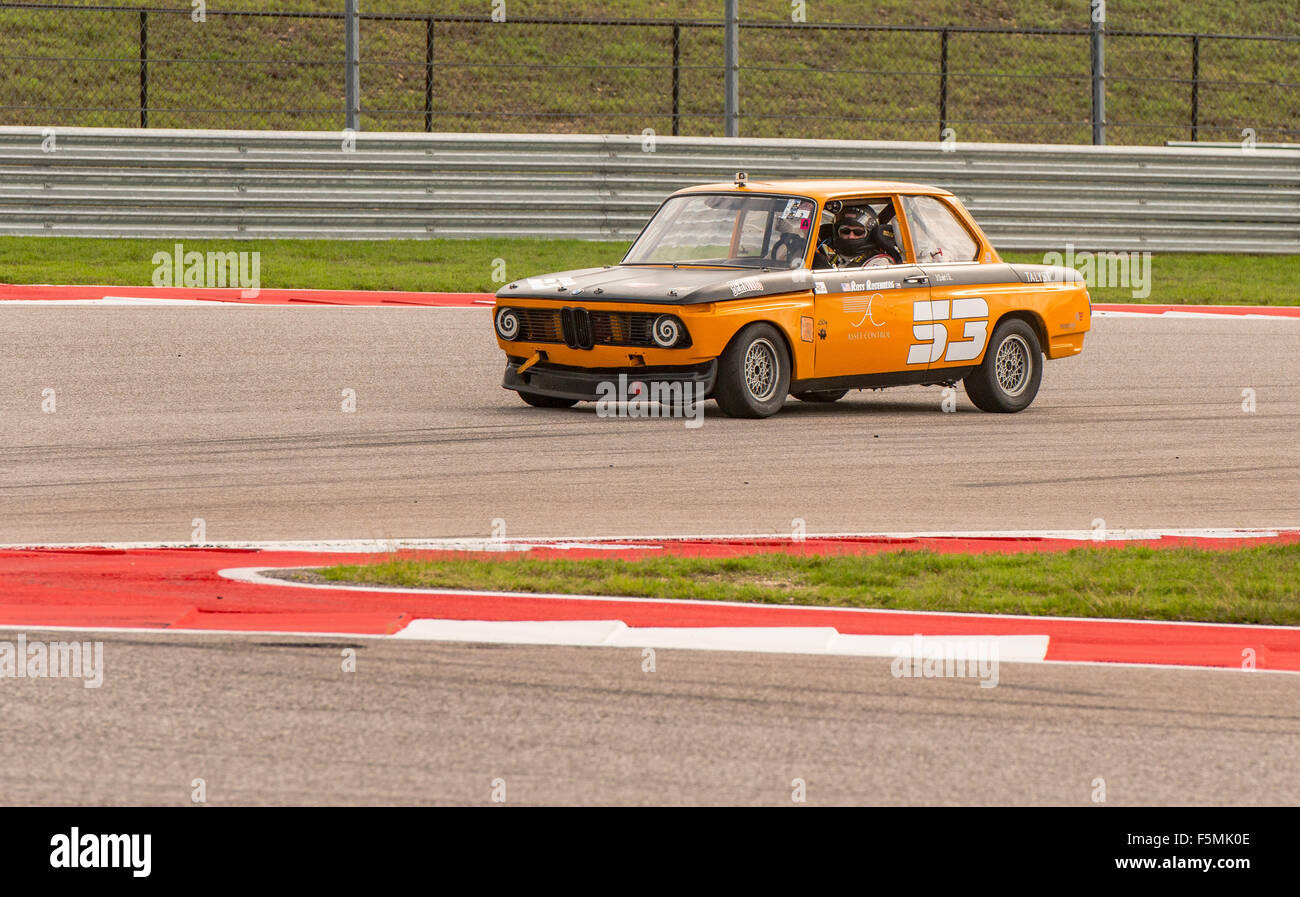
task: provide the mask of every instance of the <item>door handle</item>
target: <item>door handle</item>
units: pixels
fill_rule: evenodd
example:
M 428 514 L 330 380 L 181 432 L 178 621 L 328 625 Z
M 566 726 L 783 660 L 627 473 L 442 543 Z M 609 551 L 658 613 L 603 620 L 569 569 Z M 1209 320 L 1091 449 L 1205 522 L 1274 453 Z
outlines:
M 928 276 L 924 275 L 915 275 L 904 278 L 904 284 L 924 284 L 928 283 Z

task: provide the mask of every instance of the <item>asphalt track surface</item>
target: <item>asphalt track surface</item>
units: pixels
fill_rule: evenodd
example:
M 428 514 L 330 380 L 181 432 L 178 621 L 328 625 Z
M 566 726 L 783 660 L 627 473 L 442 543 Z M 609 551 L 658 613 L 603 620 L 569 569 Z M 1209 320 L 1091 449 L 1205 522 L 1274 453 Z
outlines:
M 480 309 L 0 308 L 0 543 L 190 540 L 195 517 L 205 519 L 207 540 L 485 536 L 500 517 L 512 536 L 781 532 L 802 517 L 809 532 L 1088 528 L 1101 517 L 1109 528 L 1299 526 L 1300 326 L 1291 321 L 1098 318 L 1082 357 L 1048 365 L 1038 402 L 1019 416 L 982 415 L 959 393 L 958 414 L 942 414 L 937 388 L 858 393 L 830 408 L 793 403 L 771 421 L 729 421 L 710 410 L 698 431 L 671 420 L 599 420 L 589 406 L 559 412 L 530 409 L 499 387 L 502 362 Z M 193 778 L 205 779 L 209 803 L 490 803 L 492 779 L 505 778 L 508 803 L 790 803 L 793 778 L 807 781 L 808 803 L 1088 803 L 1100 776 L 1110 803 L 1239 804 L 1300 803 L 1300 717 L 1293 675 L 1151 668 L 1003 664 L 999 687 L 982 690 L 974 679 L 894 679 L 885 660 L 660 650 L 649 674 L 638 650 L 438 644 L 281 637 L 121 633 L 93 636 L 106 641 L 103 688 L 57 679 L 0 682 L 8 736 L 0 744 L 0 793 L 6 803 L 190 803 Z M 357 645 L 357 673 L 341 672 L 341 648 Z M 356 390 L 356 413 L 341 412 L 341 389 Z M 1255 389 L 1256 412 L 1242 412 L 1242 389 Z M 42 413 L 43 389 L 54 389 L 56 411 Z
M 499 385 L 503 363 L 485 310 L 469 309 L 271 308 L 0 308 L 0 470 L 0 543 L 190 540 L 198 517 L 209 540 L 487 536 L 498 518 L 512 537 L 789 532 L 796 517 L 812 532 L 1065 529 L 1167 527 L 1300 526 L 1300 480 L 1295 451 L 1300 415 L 1300 323 L 1289 320 L 1098 318 L 1081 357 L 1048 363 L 1038 400 L 1026 413 L 999 416 L 977 412 L 958 388 L 958 413 L 942 414 L 940 389 L 915 387 L 855 394 L 831 407 L 791 402 L 767 421 L 727 420 L 709 403 L 703 427 L 688 430 L 681 420 L 599 419 L 591 403 L 560 411 L 529 408 Z M 356 390 L 356 412 L 342 411 L 344 389 Z M 1256 412 L 1241 410 L 1245 388 L 1255 390 Z M 54 389 L 55 413 L 41 411 L 46 389 Z
M 1294 675 L 1169 669 L 1003 664 L 997 688 L 981 688 L 975 679 L 895 679 L 886 660 L 660 650 L 649 673 L 639 650 L 409 643 L 254 636 L 104 635 L 104 681 L 96 690 L 72 680 L 10 680 L 0 692 L 7 736 L 0 743 L 0 795 L 10 804 L 192 804 L 193 780 L 202 778 L 209 804 L 492 804 L 493 779 L 504 779 L 506 804 L 792 804 L 794 778 L 804 779 L 808 804 L 1050 804 L 1091 806 L 1097 778 L 1104 779 L 1106 804 L 1295 804 L 1300 802 L 1300 720 Z M 342 672 L 342 650 L 356 647 L 356 672 Z M 31 630 L 29 638 L 68 638 Z

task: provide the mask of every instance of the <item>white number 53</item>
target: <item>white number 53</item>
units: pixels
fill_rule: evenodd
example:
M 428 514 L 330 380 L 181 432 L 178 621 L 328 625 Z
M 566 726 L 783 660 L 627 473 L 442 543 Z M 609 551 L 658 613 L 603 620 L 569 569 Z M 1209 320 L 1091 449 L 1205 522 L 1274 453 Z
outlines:
M 906 364 L 930 364 L 942 360 L 950 362 L 975 360 L 983 350 L 988 337 L 988 304 L 983 298 L 959 298 L 950 300 L 924 300 L 914 302 L 914 338 L 919 341 L 910 346 Z M 964 321 L 963 339 L 948 343 L 946 324 L 947 320 Z

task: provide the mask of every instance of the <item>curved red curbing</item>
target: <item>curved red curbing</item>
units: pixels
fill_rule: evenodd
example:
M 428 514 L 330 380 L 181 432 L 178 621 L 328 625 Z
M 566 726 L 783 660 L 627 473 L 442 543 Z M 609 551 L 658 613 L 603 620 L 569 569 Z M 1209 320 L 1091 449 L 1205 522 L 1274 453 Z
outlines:
M 494 304 L 493 294 L 475 293 L 289 289 L 266 289 L 247 291 L 238 289 L 123 286 L 81 286 L 0 284 L 0 301 L 47 302 L 69 301 L 84 302 L 98 302 L 110 297 L 125 297 L 152 300 L 209 301 L 215 303 L 292 306 L 296 305 L 361 306 L 485 307 Z
M 126 628 L 392 635 L 417 619 L 512 621 L 620 620 L 630 627 L 835 627 L 841 634 L 955 636 L 1048 635 L 1048 661 L 1116 662 L 1240 668 L 1250 655 L 1258 669 L 1300 671 L 1300 628 L 818 608 L 636 599 L 459 592 L 439 593 L 359 588 L 342 589 L 271 584 L 224 578 L 219 571 L 235 568 L 279 568 L 363 562 L 375 555 L 319 551 L 200 548 L 33 548 L 0 550 L 0 627 Z M 628 556 L 656 551 L 715 556 L 753 551 L 850 552 L 930 547 L 945 551 L 982 550 L 992 551 L 1057 550 L 1089 543 L 1066 539 L 950 538 L 819 537 L 796 543 L 780 539 L 695 539 L 631 543 L 626 553 L 606 547 L 536 547 L 536 556 Z M 1267 542 L 1300 543 L 1300 532 L 1290 530 L 1273 537 L 1241 539 L 1167 537 L 1145 543 L 1159 545 L 1212 543 L 1224 548 Z M 435 555 L 447 552 L 405 551 L 401 555 Z
M 1228 316 L 1232 317 L 1257 316 L 1300 318 L 1300 306 L 1202 305 L 1175 304 L 1092 304 L 1093 312 L 1119 312 L 1127 314 L 1141 314 L 1160 315 L 1171 313 L 1212 316 Z
M 237 289 L 137 286 L 0 284 L 0 301 L 49 302 L 66 301 L 97 302 L 109 297 L 126 297 L 153 300 L 209 301 L 219 303 L 293 306 L 298 305 L 465 307 L 486 307 L 495 303 L 493 293 L 463 292 L 425 292 L 289 289 L 266 289 L 250 292 Z M 1262 315 L 1273 317 L 1300 318 L 1300 306 L 1250 306 L 1151 304 L 1093 304 L 1093 311 L 1158 315 L 1173 313 L 1237 317 Z

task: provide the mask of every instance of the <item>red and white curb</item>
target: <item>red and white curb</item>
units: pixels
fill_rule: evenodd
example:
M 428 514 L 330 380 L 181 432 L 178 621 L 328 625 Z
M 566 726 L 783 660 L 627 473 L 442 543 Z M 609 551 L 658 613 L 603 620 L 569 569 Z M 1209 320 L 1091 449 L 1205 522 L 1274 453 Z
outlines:
M 342 307 L 346 306 L 448 308 L 483 308 L 493 306 L 496 298 L 490 293 L 471 293 L 292 289 L 241 290 L 236 288 L 137 287 L 81 285 L 43 285 L 0 284 L 0 304 L 19 305 L 128 306 L 221 306 Z M 1300 306 L 1250 306 L 1098 303 L 1091 307 L 1097 317 L 1156 316 L 1174 318 L 1231 318 L 1249 320 L 1264 318 L 1300 319 Z
M 307 634 L 453 641 L 746 651 L 861 656 L 906 656 L 908 638 L 941 639 L 951 647 L 994 646 L 1001 660 L 1190 666 L 1300 672 L 1300 628 L 815 607 L 703 601 L 296 583 L 265 576 L 268 570 L 356 563 L 359 554 L 399 551 L 406 555 L 442 556 L 451 552 L 527 551 L 538 557 L 638 557 L 662 552 L 719 557 L 755 552 L 866 553 L 924 548 L 946 552 L 1060 551 L 1091 545 L 1103 550 L 1126 544 L 1231 548 L 1247 545 L 1300 543 L 1300 529 L 1136 530 L 1109 532 L 1102 542 L 1090 531 L 949 533 L 819 534 L 792 541 L 791 536 L 496 540 L 486 539 L 252 543 L 182 547 L 156 543 L 0 547 L 0 628 Z
M 158 287 L 86 286 L 0 284 L 0 305 L 55 306 L 188 306 L 211 307 L 266 306 L 297 307 L 343 307 L 366 306 L 375 307 L 470 308 L 491 306 L 496 302 L 493 294 L 475 293 L 294 289 L 265 289 Z
M 481 619 L 415 619 L 391 634 L 391 638 L 437 641 L 588 647 L 616 647 L 875 657 L 922 657 L 935 650 L 961 657 L 991 656 L 1007 662 L 1041 662 L 1047 657 L 1048 635 L 989 635 L 921 636 L 928 612 L 895 612 L 917 614 L 918 620 L 911 636 L 844 633 L 831 626 L 805 625 L 701 626 L 674 625 L 673 620 L 689 616 L 675 612 L 664 616 L 664 626 L 630 626 L 620 617 L 629 616 L 625 605 L 643 605 L 656 613 L 663 608 L 768 608 L 772 605 L 711 601 L 665 601 L 630 597 L 409 588 L 296 582 L 275 577 L 269 568 L 232 568 L 218 571 L 220 576 L 232 580 L 280 587 L 365 593 L 386 592 L 399 595 L 472 596 L 479 599 L 521 598 L 581 602 L 584 607 L 607 606 L 611 619 L 503 620 Z M 843 609 L 870 613 L 877 609 Z M 807 608 L 811 610 L 834 611 L 838 608 Z M 999 615 L 987 615 L 991 621 L 1000 619 Z
M 1300 306 L 1254 306 L 1126 304 L 1093 304 L 1092 309 L 1094 317 L 1150 317 L 1196 319 L 1224 319 L 1252 320 L 1269 319 L 1300 320 Z
M 126 551 L 164 549 L 193 549 L 276 552 L 314 552 L 354 554 L 430 551 L 511 552 L 546 550 L 570 552 L 595 551 L 675 551 L 709 555 L 771 546 L 783 551 L 845 547 L 859 553 L 875 545 L 887 550 L 918 546 L 940 551 L 961 552 L 1059 550 L 1102 544 L 1116 546 L 1148 542 L 1154 547 L 1195 546 L 1225 548 L 1270 541 L 1300 539 L 1300 526 L 1292 527 L 1113 528 L 1099 529 L 886 531 L 809 533 L 795 536 L 790 533 L 656 534 L 618 536 L 470 537 L 312 540 L 230 540 L 200 543 L 176 541 L 133 541 L 0 544 L 0 551 L 29 550 L 75 550 Z

